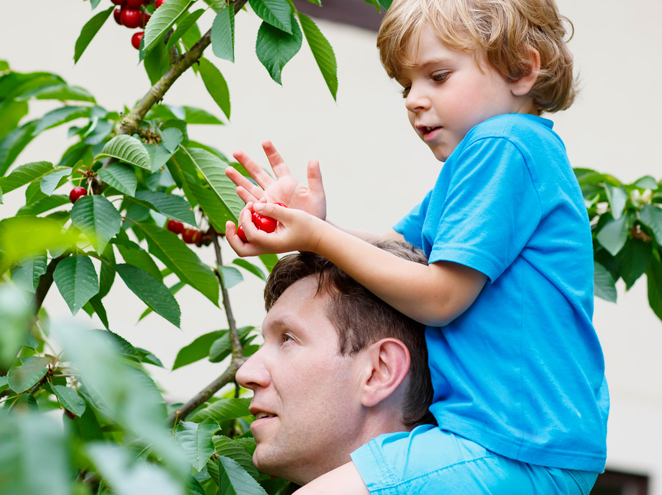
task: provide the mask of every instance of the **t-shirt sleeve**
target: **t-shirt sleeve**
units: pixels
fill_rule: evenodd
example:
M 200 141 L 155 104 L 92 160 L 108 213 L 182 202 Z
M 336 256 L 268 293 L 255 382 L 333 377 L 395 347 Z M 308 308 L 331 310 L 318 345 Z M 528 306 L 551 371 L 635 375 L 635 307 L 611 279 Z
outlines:
M 423 201 L 417 205 L 403 218 L 392 227 L 395 231 L 403 235 L 406 241 L 418 248 L 422 250 L 422 234 L 423 224 L 428 208 L 432 191 L 429 191 Z
M 513 143 L 504 138 L 486 138 L 478 141 L 467 147 L 458 159 L 447 193 L 434 242 L 429 258 L 430 263 L 438 261 L 452 261 L 475 269 L 483 273 L 493 282 L 508 268 L 522 251 L 540 222 L 542 207 L 523 154 Z

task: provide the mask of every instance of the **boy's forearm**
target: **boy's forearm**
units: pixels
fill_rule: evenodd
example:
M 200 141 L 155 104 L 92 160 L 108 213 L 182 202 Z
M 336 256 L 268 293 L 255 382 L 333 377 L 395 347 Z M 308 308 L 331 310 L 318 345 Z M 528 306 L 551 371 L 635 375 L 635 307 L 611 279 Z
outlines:
M 341 227 L 327 219 L 326 222 L 338 229 L 362 240 L 369 243 L 373 243 L 379 240 L 388 238 L 393 239 L 399 239 L 404 240 L 403 236 L 392 229 L 380 234 L 368 231 L 353 229 L 345 228 Z
M 441 326 L 447 324 L 467 309 L 477 296 L 485 282 L 485 276 L 469 268 L 451 263 L 423 265 L 399 258 L 325 222 L 321 228 L 313 251 L 331 261 L 380 298 L 409 317 L 427 325 Z

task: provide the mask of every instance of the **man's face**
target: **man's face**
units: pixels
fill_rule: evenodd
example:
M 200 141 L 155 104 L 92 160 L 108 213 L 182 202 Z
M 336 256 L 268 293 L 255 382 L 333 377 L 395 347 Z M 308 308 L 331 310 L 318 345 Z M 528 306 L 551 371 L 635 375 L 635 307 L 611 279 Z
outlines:
M 361 428 L 364 412 L 360 402 L 359 393 L 361 352 L 351 357 L 340 355 L 338 351 L 338 333 L 328 318 L 326 307 L 330 297 L 324 292 L 316 296 L 317 278 L 307 277 L 290 286 L 281 296 L 263 321 L 264 344 L 241 368 L 237 374 L 237 380 L 241 385 L 254 391 L 250 409 L 256 420 L 250 425 L 257 444 L 253 460 L 259 470 L 302 484 L 350 460 L 349 453 L 368 439 L 361 438 Z

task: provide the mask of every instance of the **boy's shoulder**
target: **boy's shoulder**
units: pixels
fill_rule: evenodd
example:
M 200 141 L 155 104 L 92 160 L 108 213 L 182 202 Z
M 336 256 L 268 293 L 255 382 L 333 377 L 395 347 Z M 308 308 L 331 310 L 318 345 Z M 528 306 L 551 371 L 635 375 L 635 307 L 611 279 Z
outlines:
M 554 145 L 562 147 L 565 152 L 565 147 L 561 139 L 553 130 L 553 121 L 536 115 L 511 113 L 496 116 L 486 120 L 474 127 L 467 135 L 467 146 L 477 141 L 490 138 L 500 138 L 510 140 L 519 147 L 528 143 L 536 145 L 546 141 Z

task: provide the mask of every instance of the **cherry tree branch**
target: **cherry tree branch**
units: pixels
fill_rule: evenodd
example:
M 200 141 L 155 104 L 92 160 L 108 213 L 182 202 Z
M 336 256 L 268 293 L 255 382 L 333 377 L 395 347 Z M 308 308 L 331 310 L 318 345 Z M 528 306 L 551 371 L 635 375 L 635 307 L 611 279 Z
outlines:
M 243 350 L 237 329 L 236 323 L 230 303 L 229 296 L 222 273 L 220 271 L 223 264 L 220 246 L 218 239 L 218 234 L 214 231 L 212 231 L 212 236 L 217 262 L 217 269 L 215 272 L 220 284 L 223 304 L 228 322 L 229 328 L 232 353 L 233 359 L 239 359 L 243 357 Z

